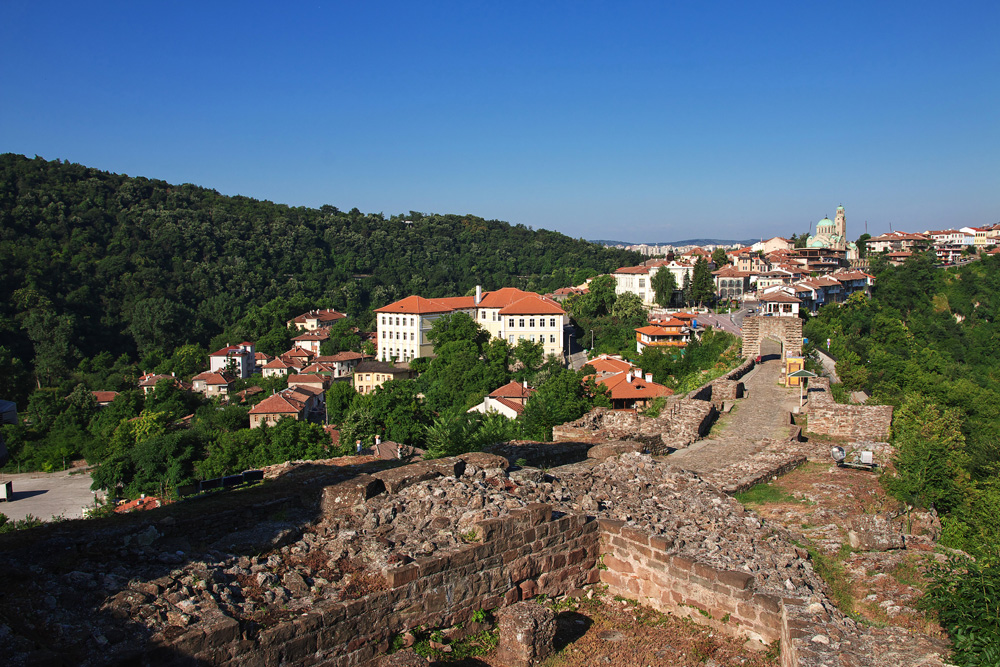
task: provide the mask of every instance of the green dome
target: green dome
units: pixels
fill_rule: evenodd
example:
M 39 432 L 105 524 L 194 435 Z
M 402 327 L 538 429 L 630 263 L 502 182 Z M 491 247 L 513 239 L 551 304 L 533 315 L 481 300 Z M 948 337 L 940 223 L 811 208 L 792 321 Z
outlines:
M 834 222 L 828 218 L 824 218 L 817 223 L 817 227 L 823 226 L 825 225 L 829 226 L 833 226 Z

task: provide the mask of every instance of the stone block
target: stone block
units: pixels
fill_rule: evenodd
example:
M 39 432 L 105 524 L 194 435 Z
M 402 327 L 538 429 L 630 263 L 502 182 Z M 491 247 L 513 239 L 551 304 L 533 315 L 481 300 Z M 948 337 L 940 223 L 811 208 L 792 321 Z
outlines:
M 419 578 L 419 568 L 414 562 L 403 566 L 386 569 L 385 576 L 387 583 L 390 588 L 395 588 L 409 583 Z
M 556 628 L 555 614 L 552 610 L 534 602 L 521 602 L 505 608 L 498 613 L 499 640 L 495 658 L 498 663 L 510 667 L 529 667 L 540 663 L 552 654 Z
M 862 551 L 884 551 L 904 548 L 904 537 L 900 528 L 879 515 L 866 515 L 853 519 L 851 527 L 848 531 L 848 539 L 850 546 L 854 549 Z
M 509 461 L 504 457 L 499 455 L 482 452 L 473 452 L 460 455 L 457 457 L 466 463 L 485 470 L 499 468 L 505 470 L 510 466 Z
M 381 480 L 366 474 L 361 474 L 349 480 L 330 486 L 324 487 L 321 499 L 321 512 L 325 517 L 341 513 L 358 503 L 362 503 L 368 499 L 385 492 L 386 486 Z
M 625 523 L 624 521 L 604 518 L 598 518 L 598 524 L 602 533 L 606 533 L 612 535 L 617 535 Z
M 635 452 L 640 453 L 644 451 L 644 446 L 638 442 L 626 440 L 600 444 L 590 448 L 587 453 L 587 458 L 602 460 L 609 458 L 618 456 L 625 453 Z
M 374 473 L 374 477 L 383 483 L 387 492 L 392 494 L 415 484 L 442 476 L 440 465 L 431 465 L 433 462 L 420 462 Z

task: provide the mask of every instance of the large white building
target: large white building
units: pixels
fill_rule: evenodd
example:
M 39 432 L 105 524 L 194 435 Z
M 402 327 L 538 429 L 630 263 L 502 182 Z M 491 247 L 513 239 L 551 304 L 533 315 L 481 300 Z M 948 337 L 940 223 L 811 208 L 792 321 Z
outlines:
M 650 307 L 655 306 L 655 291 L 651 286 L 652 279 L 658 271 L 667 270 L 673 273 L 677 289 L 681 289 L 684 285 L 686 276 L 689 280 L 693 269 L 693 261 L 683 261 L 673 260 L 669 261 L 665 260 L 653 261 L 645 265 L 619 268 L 612 274 L 616 282 L 616 296 L 628 292 L 636 294 L 645 306 Z
M 433 343 L 426 337 L 434 321 L 447 313 L 465 312 L 495 338 L 506 340 L 512 346 L 521 340 L 542 343 L 545 355 L 564 355 L 568 315 L 555 301 L 535 293 L 509 288 L 484 293 L 478 288 L 475 296 L 428 299 L 418 296 L 411 296 L 375 310 L 377 318 L 378 359 L 385 362 L 394 359 L 405 361 L 433 355 Z

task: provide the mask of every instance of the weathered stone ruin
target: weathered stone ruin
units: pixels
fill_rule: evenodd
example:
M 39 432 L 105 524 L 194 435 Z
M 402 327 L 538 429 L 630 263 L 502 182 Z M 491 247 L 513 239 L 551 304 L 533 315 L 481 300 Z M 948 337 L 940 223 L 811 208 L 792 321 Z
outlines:
M 782 665 L 907 664 L 896 652 L 894 630 L 862 627 L 830 605 L 809 560 L 781 529 L 768 526 L 712 484 L 643 454 L 629 452 L 601 460 L 595 458 L 533 474 L 508 474 L 506 460 L 486 453 L 422 463 L 368 475 L 305 465 L 276 481 L 269 493 L 240 492 L 202 517 L 166 508 L 121 521 L 62 525 L 4 542 L 0 565 L 5 573 L 0 649 L 10 665 L 56 660 L 78 664 L 189 664 L 193 658 L 206 664 L 373 664 L 388 648 L 392 637 L 417 627 L 446 627 L 469 621 L 476 610 L 507 607 L 542 593 L 557 597 L 601 581 L 615 593 L 717 628 L 767 642 L 782 640 Z M 238 495 L 253 504 L 232 507 Z M 899 645 L 912 650 L 912 638 Z
M 830 382 L 828 378 L 817 377 L 809 380 L 809 430 L 815 433 L 856 441 L 863 440 L 880 442 L 888 439 L 893 411 L 892 406 L 874 405 L 848 405 L 836 403 L 830 393 Z

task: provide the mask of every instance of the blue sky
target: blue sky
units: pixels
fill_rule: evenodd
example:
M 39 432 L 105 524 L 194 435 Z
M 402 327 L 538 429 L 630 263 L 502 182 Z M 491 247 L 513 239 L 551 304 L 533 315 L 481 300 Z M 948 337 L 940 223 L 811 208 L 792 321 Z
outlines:
M 430 2 L 311 3 L 235 2 L 60 2 L 3 0 L 0 17 L 0 151 L 65 159 L 111 171 L 195 184 L 277 202 L 396 214 L 411 210 L 481 215 L 585 237 L 655 242 L 697 237 L 747 238 L 798 233 L 844 204 L 850 237 L 896 229 L 917 230 L 1000 222 L 1000 3 L 994 2 Z

